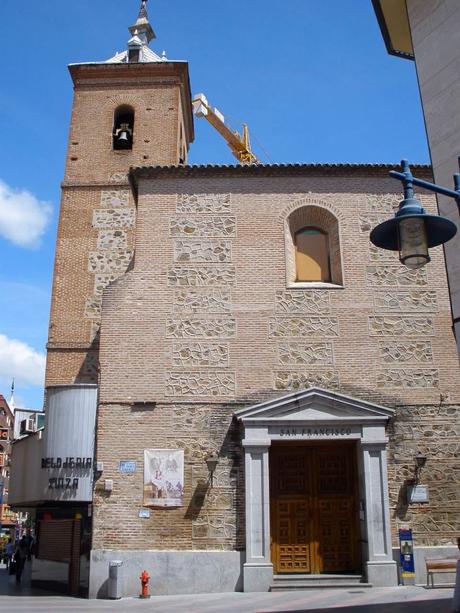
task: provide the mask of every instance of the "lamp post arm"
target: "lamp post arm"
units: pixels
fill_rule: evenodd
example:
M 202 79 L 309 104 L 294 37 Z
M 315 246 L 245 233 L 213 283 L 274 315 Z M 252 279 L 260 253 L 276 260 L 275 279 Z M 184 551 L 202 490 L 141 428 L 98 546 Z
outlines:
M 456 199 L 460 199 L 460 192 L 434 184 L 425 180 L 412 177 L 412 184 L 434 192 Z M 406 181 L 406 175 L 397 171 L 390 171 L 390 176 L 401 181 Z
M 460 174 L 454 174 L 454 178 L 455 190 L 450 189 L 419 178 L 413 177 L 406 160 L 402 160 L 402 167 L 405 172 L 401 172 L 393 170 L 388 173 L 393 178 L 402 182 L 406 191 L 407 187 L 411 189 L 413 185 L 423 188 L 428 190 L 454 199 L 456 202 L 460 213 Z

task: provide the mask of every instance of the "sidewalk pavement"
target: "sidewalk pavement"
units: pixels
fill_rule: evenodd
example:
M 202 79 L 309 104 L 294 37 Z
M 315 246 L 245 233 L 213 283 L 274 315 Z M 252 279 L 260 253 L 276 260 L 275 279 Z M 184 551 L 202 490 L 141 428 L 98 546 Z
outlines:
M 239 593 L 157 596 L 153 595 L 151 599 L 126 598 L 118 601 L 77 599 L 63 596 L 54 596 L 47 592 L 30 589 L 30 563 L 27 563 L 21 584 L 16 585 L 14 576 L 9 577 L 4 565 L 0 565 L 0 613 L 61 613 L 84 611 L 101 613 L 111 611 L 122 613 L 134 611 L 153 611 L 157 613 L 290 613 L 307 611 L 311 613 L 326 609 L 348 613 L 450 613 L 453 592 L 452 588 L 427 589 L 420 586 L 385 588 L 357 588 L 349 589 L 317 590 L 265 593 Z

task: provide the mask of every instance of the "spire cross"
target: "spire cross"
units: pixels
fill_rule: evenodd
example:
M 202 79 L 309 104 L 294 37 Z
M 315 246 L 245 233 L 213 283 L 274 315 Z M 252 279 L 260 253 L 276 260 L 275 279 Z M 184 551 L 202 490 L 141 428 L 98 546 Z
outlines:
M 141 3 L 139 13 L 135 24 L 129 28 L 129 30 L 133 36 L 136 29 L 137 30 L 137 34 L 140 38 L 144 44 L 148 45 L 149 41 L 156 37 L 155 34 L 149 22 L 147 10 L 147 0 L 142 0 Z
M 147 1 L 149 0 L 142 0 L 140 9 L 139 14 L 139 18 L 148 18 L 147 11 Z

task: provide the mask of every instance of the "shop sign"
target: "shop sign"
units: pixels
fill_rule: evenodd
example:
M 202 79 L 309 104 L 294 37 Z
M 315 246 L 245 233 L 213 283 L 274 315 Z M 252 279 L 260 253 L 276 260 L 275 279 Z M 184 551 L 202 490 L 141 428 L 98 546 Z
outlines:
M 41 458 L 41 468 L 46 469 L 65 468 L 63 469 L 72 468 L 91 469 L 92 465 L 92 458 L 72 457 L 68 457 L 60 458 L 62 457 Z
M 8 436 L 9 432 L 8 428 L 0 428 L 0 440 L 3 441 L 7 441 L 9 437 Z
M 119 471 L 123 473 L 135 473 L 136 471 L 137 465 L 136 461 L 128 460 L 123 460 L 119 462 Z
M 46 457 L 41 459 L 41 468 L 45 470 L 53 470 L 58 469 L 73 470 L 71 476 L 67 475 L 52 477 L 48 477 L 48 490 L 73 490 L 74 492 L 78 490 L 81 477 L 86 475 L 75 476 L 74 470 L 87 471 L 92 468 L 92 457 L 81 457 L 67 456 L 65 457 Z

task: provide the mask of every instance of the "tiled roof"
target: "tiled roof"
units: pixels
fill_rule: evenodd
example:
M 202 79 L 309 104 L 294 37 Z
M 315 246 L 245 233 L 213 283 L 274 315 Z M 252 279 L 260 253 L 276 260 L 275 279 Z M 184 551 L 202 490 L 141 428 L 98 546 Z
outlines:
M 288 163 L 284 164 L 263 164 L 241 165 L 219 165 L 215 164 L 199 165 L 140 166 L 131 168 L 130 173 L 133 177 L 167 175 L 186 176 L 208 174 L 243 175 L 260 175 L 264 176 L 283 175 L 330 174 L 362 173 L 384 175 L 390 171 L 398 168 L 399 164 L 377 163 Z M 431 174 L 431 166 L 426 164 L 413 164 L 410 168 L 424 174 Z
M 143 45 L 140 52 L 139 62 L 143 63 L 156 62 L 167 61 L 167 57 L 162 57 L 158 55 L 146 45 Z M 126 63 L 128 60 L 128 51 L 118 52 L 114 57 L 108 59 L 105 63 Z

